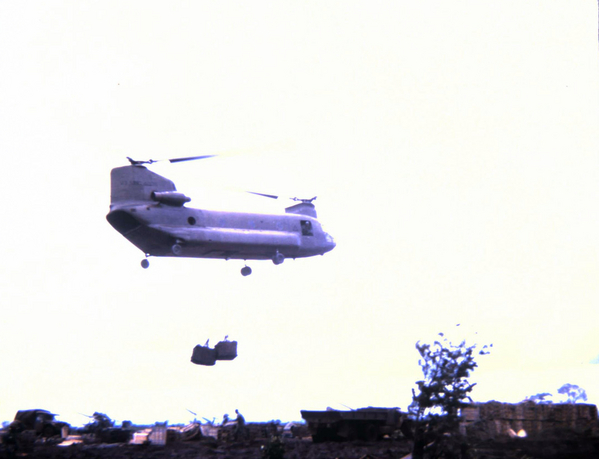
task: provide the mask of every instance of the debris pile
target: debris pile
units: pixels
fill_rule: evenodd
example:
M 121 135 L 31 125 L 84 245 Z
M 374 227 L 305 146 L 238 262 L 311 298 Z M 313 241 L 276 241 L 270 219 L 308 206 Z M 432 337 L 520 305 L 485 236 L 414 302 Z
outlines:
M 406 422 L 408 413 L 403 413 L 397 408 L 385 408 L 367 407 L 349 411 L 343 411 L 328 409 L 324 411 L 313 411 L 301 410 L 301 416 L 306 421 L 314 442 L 333 441 L 347 441 L 355 440 L 376 441 L 388 437 L 410 434 Z
M 13 421 L 10 425 L 11 430 L 17 433 L 21 433 L 28 431 L 37 436 L 47 438 L 57 436 L 62 436 L 66 437 L 70 428 L 69 424 L 55 420 L 56 415 L 46 410 L 40 409 L 33 409 L 29 410 L 18 410 Z
M 127 442 L 131 439 L 132 433 L 131 429 L 127 428 L 127 422 L 121 427 L 115 427 L 112 419 L 104 413 L 94 412 L 93 416 L 88 416 L 93 419 L 93 420 L 82 428 L 81 431 L 85 443 L 102 443 L 111 444 Z

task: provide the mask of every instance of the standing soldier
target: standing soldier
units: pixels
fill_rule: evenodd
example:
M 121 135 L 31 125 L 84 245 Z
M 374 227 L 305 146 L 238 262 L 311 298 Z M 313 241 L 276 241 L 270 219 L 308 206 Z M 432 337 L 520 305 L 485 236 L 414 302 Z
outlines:
M 237 439 L 241 439 L 244 437 L 245 431 L 245 421 L 244 416 L 240 414 L 238 410 L 236 408 L 235 413 L 237 414 L 236 423 L 236 427 L 235 438 Z

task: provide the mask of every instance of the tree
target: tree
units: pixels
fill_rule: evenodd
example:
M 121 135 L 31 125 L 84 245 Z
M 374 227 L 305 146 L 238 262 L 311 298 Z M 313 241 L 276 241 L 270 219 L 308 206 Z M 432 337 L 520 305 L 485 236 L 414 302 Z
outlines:
M 576 403 L 580 401 L 587 401 L 587 396 L 586 391 L 577 385 L 568 384 L 564 384 L 563 386 L 558 389 L 558 393 L 563 394 L 567 396 L 567 403 L 572 403 L 572 404 Z
M 528 401 L 533 402 L 539 404 L 550 404 L 553 402 L 549 399 L 546 398 L 548 397 L 552 397 L 551 393 L 544 392 L 546 393 L 540 393 L 526 397 L 524 401 Z
M 432 344 L 417 342 L 416 347 L 421 357 L 419 364 L 423 372 L 424 379 L 416 382 L 418 393 L 413 390 L 413 401 L 409 408 L 410 413 L 416 422 L 413 458 L 417 459 L 423 457 L 424 445 L 433 441 L 441 439 L 447 433 L 453 433 L 456 439 L 459 416 L 459 410 L 472 401 L 469 395 L 475 385 L 470 383 L 468 379 L 471 373 L 478 365 L 475 360 L 475 355 L 487 355 L 492 345 L 486 345 L 479 349 L 477 345 L 467 345 L 464 340 L 456 346 L 440 333 L 440 338 Z
M 417 342 L 416 347 L 421 357 L 419 363 L 424 375 L 424 380 L 415 382 L 419 391 L 418 395 L 413 390 L 413 400 L 410 411 L 417 419 L 421 419 L 439 414 L 452 419 L 457 418 L 460 408 L 467 405 L 466 401 L 471 401 L 469 394 L 476 384 L 470 384 L 467 378 L 478 365 L 475 360 L 477 345 L 467 346 L 464 340 L 458 346 L 452 343 L 440 332 L 441 340 L 437 340 L 432 344 Z M 492 345 L 485 345 L 478 351 L 478 355 L 487 355 Z

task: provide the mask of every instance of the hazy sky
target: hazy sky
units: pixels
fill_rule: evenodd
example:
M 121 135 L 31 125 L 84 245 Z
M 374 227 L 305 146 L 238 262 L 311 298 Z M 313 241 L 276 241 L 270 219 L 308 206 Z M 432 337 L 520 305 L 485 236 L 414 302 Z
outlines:
M 44 408 L 79 426 L 88 420 L 79 413 L 104 412 L 116 420 L 185 422 L 193 417 L 186 409 L 210 419 L 239 409 L 249 421 L 300 419 L 300 409 L 409 405 L 413 382 L 421 376 L 415 342 L 450 330 L 455 338 L 495 345 L 475 373 L 474 399 L 512 402 L 571 383 L 585 387 L 591 403 L 599 403 L 599 283 L 599 114 L 597 2 L 593 0 L 228 2 L 184 1 L 4 1 L 0 1 L 0 149 L 3 169 L 0 299 L 3 307 L 0 322 L 0 420 L 11 420 L 18 409 Z M 107 224 L 111 168 L 127 164 L 126 157 L 157 159 L 219 153 L 222 157 L 175 165 L 160 162 L 151 169 L 170 178 L 192 201 L 189 206 L 280 212 L 288 203 L 262 200 L 230 191 L 235 188 L 316 199 L 319 218 L 338 246 L 325 256 L 309 259 L 250 263 L 255 273 L 245 279 L 239 273 L 242 261 L 154 258 L 148 271 L 139 267 L 143 254 Z M 239 358 L 208 368 L 189 363 L 194 345 L 226 336 L 239 341 Z

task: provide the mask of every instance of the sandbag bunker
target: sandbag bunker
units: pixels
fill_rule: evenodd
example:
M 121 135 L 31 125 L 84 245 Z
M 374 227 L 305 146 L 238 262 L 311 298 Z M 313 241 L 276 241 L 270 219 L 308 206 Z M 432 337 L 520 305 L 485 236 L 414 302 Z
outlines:
M 210 348 L 207 341 L 205 345 L 196 345 L 193 350 L 191 362 L 198 365 L 212 366 L 215 365 L 216 361 L 223 360 L 234 360 L 237 356 L 237 341 L 229 341 L 226 339 L 217 343 L 214 348 Z

